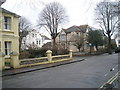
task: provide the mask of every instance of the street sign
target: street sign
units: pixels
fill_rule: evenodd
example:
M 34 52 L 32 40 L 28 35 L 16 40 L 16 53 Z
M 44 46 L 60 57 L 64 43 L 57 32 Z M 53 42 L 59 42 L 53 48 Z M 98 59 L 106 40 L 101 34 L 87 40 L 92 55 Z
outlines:
M 89 46 L 92 46 L 92 43 L 88 43 Z

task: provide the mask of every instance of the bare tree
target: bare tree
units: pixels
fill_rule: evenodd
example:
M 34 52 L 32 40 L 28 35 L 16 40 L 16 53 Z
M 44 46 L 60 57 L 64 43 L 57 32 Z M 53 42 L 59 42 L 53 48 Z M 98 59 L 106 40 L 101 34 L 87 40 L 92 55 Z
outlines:
M 84 40 L 83 35 L 76 35 L 73 37 L 74 41 L 73 45 L 76 46 L 76 47 L 79 51 L 79 53 L 82 46 L 83 46 Z
M 38 24 L 39 27 L 43 27 L 50 33 L 51 37 L 53 40 L 53 44 L 55 47 L 56 41 L 55 40 L 58 34 L 58 29 L 59 25 L 66 21 L 67 20 L 66 11 L 65 13 L 65 8 L 63 8 L 63 7 L 60 3 L 56 2 L 52 2 L 54 3 L 50 3 L 45 6 L 45 7 L 39 15 Z
M 118 18 L 119 21 L 117 25 L 117 32 L 115 36 L 116 39 L 119 35 L 120 37 L 120 1 L 119 1 L 115 3 L 118 3 L 114 5 L 115 10 L 114 14 L 115 13 Z
M 28 32 L 28 31 L 31 27 L 31 25 L 30 21 L 25 18 L 26 17 L 21 17 L 19 20 L 19 44 L 20 42 L 19 46 L 21 51 L 21 46 L 23 38 L 27 36 Z
M 111 53 L 111 37 L 114 33 L 115 32 L 118 21 L 118 17 L 116 16 L 114 12 L 115 10 L 114 6 L 112 6 L 116 3 L 112 2 L 108 2 L 105 0 L 104 1 L 99 3 L 96 8 L 95 10 L 97 15 L 96 16 L 97 19 L 96 19 L 100 26 L 104 31 L 104 33 L 108 38 L 108 45 L 109 53 Z

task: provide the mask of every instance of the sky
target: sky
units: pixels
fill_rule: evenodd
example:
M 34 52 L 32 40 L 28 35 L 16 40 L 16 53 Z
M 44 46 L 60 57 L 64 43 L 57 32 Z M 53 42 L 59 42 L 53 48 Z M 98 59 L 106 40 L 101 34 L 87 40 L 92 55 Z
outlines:
M 97 27 L 97 25 L 94 19 L 95 19 L 95 15 L 94 10 L 96 6 L 96 4 L 100 2 L 101 1 L 103 0 L 6 0 L 6 1 L 2 6 L 2 7 L 19 15 L 22 16 L 26 17 L 34 26 L 37 24 L 38 16 L 40 12 L 41 12 L 45 5 L 49 3 L 54 1 L 59 2 L 61 3 L 66 10 L 66 12 L 69 18 L 69 21 L 63 25 L 59 26 L 62 28 L 69 28 L 71 26 L 75 25 L 80 26 L 78 25 L 88 24 L 88 25 L 93 27 Z M 41 30 L 41 33 L 43 33 L 45 32 Z

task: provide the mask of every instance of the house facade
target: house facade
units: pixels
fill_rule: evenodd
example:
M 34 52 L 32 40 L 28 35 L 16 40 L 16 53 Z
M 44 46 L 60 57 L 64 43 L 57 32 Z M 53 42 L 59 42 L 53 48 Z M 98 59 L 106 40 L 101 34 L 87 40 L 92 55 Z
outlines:
M 52 42 L 51 41 L 47 36 L 43 35 L 39 32 L 33 29 L 34 30 L 31 30 L 29 31 L 27 36 L 23 38 L 21 48 L 22 50 L 27 49 L 32 46 L 34 46 L 40 48 L 45 44 L 48 42 Z
M 117 47 L 120 47 L 120 34 L 117 34 L 116 38 L 115 39 Z
M 4 53 L 5 57 L 4 55 L 5 61 L 6 62 L 10 62 L 10 61 L 14 59 L 10 57 L 12 56 L 9 54 L 13 53 L 15 54 L 16 52 L 16 60 L 18 59 L 19 55 L 19 41 L 18 26 L 18 21 L 20 16 L 3 8 L 1 6 L 0 9 L 0 52 L 2 57 Z
M 87 25 L 82 25 L 80 26 L 73 26 L 67 29 L 62 29 L 62 30 L 59 34 L 56 39 L 56 41 L 60 47 L 71 50 L 73 50 L 73 52 L 75 52 L 79 51 L 78 48 L 74 45 L 76 42 L 76 38 L 75 40 L 76 35 L 79 36 L 83 37 L 83 41 L 84 40 L 80 51 L 84 52 L 88 52 L 89 50 L 89 48 L 88 43 L 86 39 L 87 39 L 87 32 L 92 29 Z

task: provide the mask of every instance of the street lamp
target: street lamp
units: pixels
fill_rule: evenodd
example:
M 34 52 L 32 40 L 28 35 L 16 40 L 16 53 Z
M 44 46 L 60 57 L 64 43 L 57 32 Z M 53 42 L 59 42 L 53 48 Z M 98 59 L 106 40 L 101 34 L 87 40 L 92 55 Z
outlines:
M 91 53 L 91 49 L 92 43 L 88 43 L 88 44 L 90 47 L 90 55 Z

